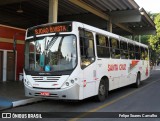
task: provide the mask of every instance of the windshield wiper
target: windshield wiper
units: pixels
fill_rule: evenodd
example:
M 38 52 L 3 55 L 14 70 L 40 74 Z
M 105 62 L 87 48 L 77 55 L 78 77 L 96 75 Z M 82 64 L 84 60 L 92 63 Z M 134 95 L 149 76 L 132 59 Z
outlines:
M 52 38 L 50 42 L 47 42 L 47 45 L 46 50 L 49 50 L 54 44 L 58 38 L 58 36 L 56 36 Z

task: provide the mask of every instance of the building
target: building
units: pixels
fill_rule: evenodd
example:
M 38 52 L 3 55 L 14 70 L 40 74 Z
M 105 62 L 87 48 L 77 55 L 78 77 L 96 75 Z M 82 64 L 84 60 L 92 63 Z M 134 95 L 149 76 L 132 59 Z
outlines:
M 1 26 L 0 29 L 0 80 L 4 80 L 3 81 L 16 79 L 17 81 L 19 75 L 22 71 L 24 58 L 23 59 L 24 51 L 23 45 L 24 43 L 24 36 L 17 35 L 18 40 L 17 41 L 17 53 L 15 54 L 15 58 L 16 59 L 12 58 L 13 54 L 13 38 L 16 33 L 23 33 L 27 28 L 41 24 L 56 22 L 71 21 L 77 21 L 85 23 L 114 33 L 123 36 L 128 36 L 133 39 L 137 36 L 151 34 L 155 34 L 156 30 L 155 25 L 153 21 L 144 9 L 139 6 L 134 0 L 76 0 L 7 0 L 3 1 L 0 1 L 1 8 L 0 12 L 1 16 L 0 19 L 0 23 L 5 24 L 11 26 L 19 27 L 25 29 L 21 29 L 5 26 Z
M 23 72 L 24 58 L 24 43 L 25 33 L 25 29 L 22 29 L 8 26 L 2 25 L 0 25 L 0 81 L 8 81 L 19 80 L 19 74 Z M 16 49 L 15 53 L 14 53 L 13 49 L 14 51 L 14 37 L 16 40 Z

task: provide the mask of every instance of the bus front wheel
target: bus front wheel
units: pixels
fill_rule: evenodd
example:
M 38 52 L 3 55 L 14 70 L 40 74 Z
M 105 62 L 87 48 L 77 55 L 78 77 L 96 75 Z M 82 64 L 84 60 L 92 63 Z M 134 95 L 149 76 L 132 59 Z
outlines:
M 96 97 L 96 101 L 101 102 L 105 100 L 106 99 L 106 95 L 109 93 L 106 91 L 109 91 L 105 88 L 107 88 L 106 85 L 106 84 L 105 80 L 101 80 L 99 85 L 98 94 Z

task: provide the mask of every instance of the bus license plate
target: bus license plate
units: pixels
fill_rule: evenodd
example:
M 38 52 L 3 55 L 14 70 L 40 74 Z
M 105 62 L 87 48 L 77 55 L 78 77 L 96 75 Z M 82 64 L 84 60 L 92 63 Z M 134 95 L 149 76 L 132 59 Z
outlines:
M 49 96 L 51 94 L 48 92 L 41 92 L 40 95 L 45 96 Z

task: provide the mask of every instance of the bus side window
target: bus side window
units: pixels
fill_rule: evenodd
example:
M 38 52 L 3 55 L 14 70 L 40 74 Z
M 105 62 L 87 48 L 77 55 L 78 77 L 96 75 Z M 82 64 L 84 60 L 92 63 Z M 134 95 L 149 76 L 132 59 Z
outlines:
M 145 60 L 149 60 L 148 55 L 148 48 L 145 48 Z
M 118 40 L 114 38 L 110 38 L 110 42 L 111 50 L 110 48 L 111 52 L 111 57 L 114 58 L 119 59 L 120 57 L 120 53 L 119 44 L 119 40 Z
M 96 39 L 97 49 L 97 56 L 103 58 L 109 58 L 110 56 L 109 48 L 109 44 L 108 37 L 103 36 L 105 35 L 98 35 L 100 34 L 96 35 Z
M 87 31 L 83 29 L 79 29 L 79 33 L 80 39 L 79 37 L 80 41 L 80 45 L 81 59 L 81 68 L 83 69 L 88 66 L 92 63 L 93 63 L 95 59 L 94 48 L 94 38 L 92 32 Z M 86 48 L 85 44 L 87 40 L 88 42 L 88 47 Z
M 128 47 L 127 42 L 121 41 L 120 40 L 120 45 L 121 55 L 121 59 L 128 59 Z
M 143 47 L 139 48 L 141 49 L 141 60 L 145 60 L 145 51 Z
M 129 53 L 129 59 L 135 59 L 135 48 L 134 44 L 129 43 L 128 45 Z
M 135 55 L 137 60 L 140 60 L 140 47 L 137 45 L 135 45 Z

